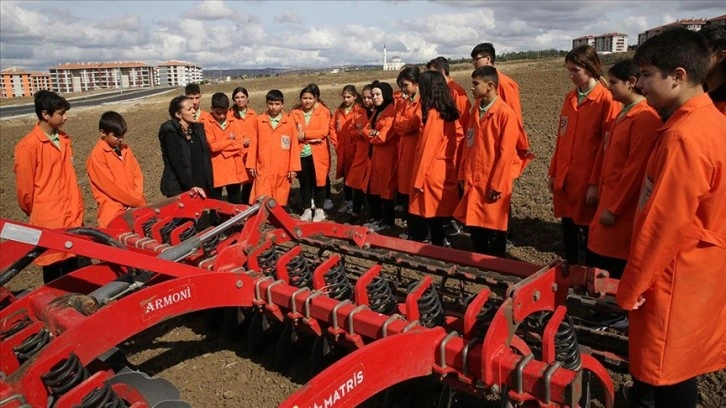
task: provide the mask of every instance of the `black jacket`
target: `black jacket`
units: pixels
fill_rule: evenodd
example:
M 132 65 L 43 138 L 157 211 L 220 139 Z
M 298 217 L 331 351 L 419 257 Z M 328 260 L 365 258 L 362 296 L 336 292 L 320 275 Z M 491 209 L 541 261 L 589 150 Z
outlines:
M 175 196 L 189 190 L 195 186 L 193 182 L 190 146 L 183 133 L 179 121 L 170 119 L 162 124 L 159 131 L 159 138 L 164 166 L 160 187 L 162 194 L 167 197 Z M 203 188 L 209 193 L 213 188 L 213 176 L 210 151 L 202 124 L 195 123 L 191 125 L 193 142 L 201 146 L 204 162 L 200 164 L 195 164 L 194 168 L 202 169 L 207 186 L 198 186 Z

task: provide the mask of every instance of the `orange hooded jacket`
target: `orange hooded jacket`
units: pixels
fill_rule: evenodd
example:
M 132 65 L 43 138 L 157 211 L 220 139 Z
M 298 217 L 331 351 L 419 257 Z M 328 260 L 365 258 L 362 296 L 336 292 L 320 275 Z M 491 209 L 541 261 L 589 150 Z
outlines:
M 614 120 L 612 128 L 605 134 L 603 145 L 603 157 L 601 182 L 599 188 L 599 196 L 598 207 L 589 229 L 588 248 L 595 253 L 609 257 L 626 260 L 629 252 L 638 194 L 647 162 L 655 142 L 656 133 L 662 122 L 656 111 L 643 99 L 631 108 L 625 115 Z M 600 225 L 600 216 L 606 208 L 616 216 L 616 222 L 611 226 Z
M 37 123 L 36 126 L 15 146 L 14 169 L 16 177 L 16 194 L 20 208 L 30 217 L 29 224 L 54 229 L 77 227 L 82 226 L 84 213 L 83 199 L 73 164 L 73 153 L 69 135 L 58 129 L 60 148 L 56 147 L 49 139 Z M 71 258 L 74 254 L 62 253 L 49 253 L 38 257 L 34 263 L 40 266 L 47 266 Z
M 370 143 L 367 136 L 369 119 L 368 119 L 366 109 L 363 107 L 356 112 L 353 121 L 356 130 L 353 137 L 355 140 L 355 154 L 345 181 L 346 186 L 368 193 L 371 169 L 371 161 L 369 155 Z
M 726 140 L 724 133 L 726 118 L 713 106 L 706 93 L 692 98 L 678 108 L 658 131 L 658 141 L 648 162 L 635 220 L 632 245 L 627 265 L 619 284 L 616 300 L 619 305 L 630 312 L 629 351 L 631 373 L 639 380 L 656 386 L 674 384 L 704 373 L 726 368 L 726 257 Z M 641 296 L 646 301 L 636 310 L 632 310 Z
M 271 197 L 281 205 L 287 205 L 291 185 L 291 181 L 288 176 L 290 172 L 297 172 L 301 170 L 299 145 L 296 138 L 297 132 L 294 121 L 287 113 L 281 112 L 282 117 L 276 128 L 272 128 L 269 115 L 266 113 L 258 116 L 258 134 L 249 151 L 247 159 L 246 168 L 255 169 L 256 174 L 250 198 L 250 203 L 254 203 L 258 197 L 265 196 Z
M 572 218 L 576 225 L 589 226 L 597 206 L 586 204 L 586 192 L 590 185 L 599 185 L 600 168 L 594 165 L 602 145 L 602 139 L 620 109 L 619 104 L 613 101 L 610 92 L 598 81 L 582 103 L 578 105 L 577 88 L 567 94 L 560 117 L 556 146 L 549 168 L 548 176 L 554 180 L 554 192 L 553 196 L 555 217 Z
M 359 129 L 356 125 L 356 118 L 362 113 L 364 116 L 363 108 L 355 102 L 347 113 L 345 108 L 338 108 L 335 112 L 330 122 L 329 133 L 331 139 L 337 140 L 336 153 L 336 179 L 345 177 L 346 179 L 350 172 L 355 156 Z
M 463 131 L 458 121 L 448 122 L 444 121 L 435 109 L 429 109 L 427 120 L 422 129 L 415 150 L 411 169 L 412 175 L 410 183 L 410 198 L 408 212 L 426 218 L 452 216 L 458 204 L 457 170 L 456 166 L 458 146 L 463 137 Z
M 308 124 L 305 123 L 304 112 L 300 109 L 295 109 L 291 112 L 290 117 L 295 123 L 296 130 L 295 137 L 297 137 L 298 132 L 302 130 L 305 134 L 305 140 L 298 143 L 303 144 L 307 144 L 311 147 L 316 177 L 316 187 L 324 187 L 330 170 L 330 153 L 328 143 L 328 137 L 330 129 L 331 115 L 329 109 L 321 103 L 317 103 L 313 108 L 313 113 Z
M 507 230 L 513 182 L 511 175 L 512 162 L 516 153 L 516 144 L 522 129 L 516 113 L 498 97 L 487 112 L 479 119 L 479 99 L 470 112 L 468 128 L 464 139 L 458 175 L 458 180 L 463 181 L 464 193 L 454 213 L 454 217 L 466 225 L 502 231 Z M 489 201 L 489 194 L 491 190 L 502 193 L 497 201 Z
M 124 144 L 121 148 L 121 158 L 104 140 L 99 140 L 91 152 L 86 164 L 88 176 L 91 184 L 91 191 L 98 206 L 97 219 L 99 227 L 107 227 L 114 218 L 127 209 L 140 207 L 146 204 L 143 187 L 143 175 L 137 160 L 129 147 Z
M 377 135 L 369 140 L 373 147 L 371 159 L 370 194 L 379 196 L 384 199 L 394 199 L 396 191 L 396 176 L 394 170 L 398 152 L 398 136 L 393 129 L 393 123 L 396 111 L 395 105 L 393 102 L 383 110 L 378 117 L 374 127 L 371 126 L 373 115 L 368 123 L 367 129 L 373 129 L 379 132 Z
M 397 189 L 399 193 L 409 195 L 413 170 L 413 161 L 415 154 L 421 128 L 421 114 L 420 99 L 417 95 L 414 100 L 407 98 L 399 103 L 396 107 L 397 112 L 394 119 L 393 130 L 400 136 L 395 172 L 397 176 Z
M 511 78 L 498 70 L 498 85 L 497 92 L 499 96 L 516 114 L 522 128 L 522 132 L 517 141 L 517 154 L 514 159 L 513 164 L 513 178 L 518 178 L 530 162 L 534 159 L 534 155 L 530 154 L 526 154 L 530 148 L 528 137 L 524 130 L 520 94 L 518 84 Z
M 217 188 L 229 185 L 247 183 L 250 179 L 245 166 L 243 153 L 245 152 L 243 130 L 240 120 L 233 116 L 226 119 L 226 126 L 223 128 L 211 115 L 207 115 L 202 122 L 204 127 L 207 140 L 212 155 L 211 159 L 213 171 L 214 188 Z

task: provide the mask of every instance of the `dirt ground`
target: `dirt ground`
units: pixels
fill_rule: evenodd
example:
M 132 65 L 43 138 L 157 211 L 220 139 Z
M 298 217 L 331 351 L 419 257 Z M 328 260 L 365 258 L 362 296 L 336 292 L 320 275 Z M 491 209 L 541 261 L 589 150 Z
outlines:
M 196 315 L 180 317 L 148 330 L 130 339 L 120 346 L 131 362 L 143 371 L 169 379 L 181 390 L 182 398 L 198 407 L 275 407 L 309 379 L 306 354 L 302 354 L 285 369 L 273 371 L 274 353 L 271 347 L 260 355 L 250 356 L 243 342 L 225 341 L 218 332 L 208 332 L 202 317 Z M 564 95 L 572 87 L 560 60 L 505 63 L 499 68 L 518 82 L 520 86 L 525 123 L 534 154 L 538 157 L 517 182 L 514 191 L 511 236 L 514 246 L 509 253 L 510 257 L 537 264 L 545 264 L 559 255 L 561 235 L 559 225 L 552 215 L 551 197 L 546 186 L 546 170 L 554 148 L 557 122 Z M 133 149 L 144 172 L 146 197 L 151 202 L 161 198 L 158 185 L 163 167 L 157 137 L 159 125 L 168 118 L 167 109 L 171 94 L 146 100 L 87 108 L 70 109 L 65 129 L 72 137 L 76 169 L 85 198 L 87 225 L 95 225 L 95 207 L 85 170 L 85 161 L 98 138 L 97 124 L 100 114 L 107 110 L 116 110 L 124 115 L 130 129 L 125 140 Z M 229 94 L 239 84 L 250 90 L 252 107 L 259 112 L 264 111 L 264 95 L 270 88 L 280 88 L 285 94 L 288 108 L 296 102 L 299 89 L 311 82 L 320 84 L 323 100 L 331 107 L 338 106 L 340 89 L 348 82 L 360 86 L 376 78 L 395 84 L 394 73 L 368 71 L 361 72 L 295 77 L 266 78 L 203 86 L 202 107 L 208 108 L 212 93 L 221 91 Z M 16 204 L 13 165 L 13 147 L 35 123 L 34 117 L 25 117 L 0 121 L 0 217 L 16 220 L 27 220 Z M 700 378 L 701 404 L 706 408 L 726 407 L 726 370 Z M 436 389 L 428 383 L 404 390 L 413 398 L 400 406 L 436 406 Z M 17 276 L 9 285 L 12 290 L 35 287 L 41 283 L 39 270 L 31 268 Z M 468 90 L 470 82 L 470 66 L 459 66 L 451 75 Z M 342 186 L 336 183 L 333 188 L 336 205 L 343 199 L 337 195 Z M 294 190 L 291 194 L 291 205 L 294 209 L 300 198 Z M 462 238 L 454 243 L 467 249 L 469 242 Z M 613 374 L 619 387 L 627 376 Z M 619 397 L 616 406 L 626 407 Z M 496 402 L 484 402 L 493 406 L 498 406 Z M 344 216 L 339 221 L 348 221 Z

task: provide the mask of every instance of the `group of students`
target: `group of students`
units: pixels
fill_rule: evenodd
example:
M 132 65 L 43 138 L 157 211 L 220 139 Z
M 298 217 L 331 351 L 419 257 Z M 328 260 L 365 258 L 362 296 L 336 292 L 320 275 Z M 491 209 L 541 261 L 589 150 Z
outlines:
M 630 367 L 636 383 L 630 393 L 633 406 L 695 407 L 697 401 L 696 376 L 726 367 L 726 193 L 726 28 L 717 27 L 697 33 L 680 29 L 668 30 L 639 46 L 633 59 L 616 62 L 604 76 L 598 55 L 591 46 L 575 47 L 564 60 L 575 89 L 566 95 L 559 121 L 556 146 L 547 174 L 556 217 L 561 218 L 567 262 L 578 264 L 581 249 L 586 249 L 585 263 L 608 270 L 620 283 L 616 300 L 630 315 Z M 493 67 L 496 57 L 493 45 L 484 42 L 473 49 L 472 92 L 476 100 L 472 106 L 463 88 L 450 78 L 447 59 L 440 57 L 429 62 L 424 72 L 408 64 L 398 73 L 396 93 L 389 83 L 375 81 L 358 92 L 352 84 L 342 88 L 342 102 L 332 113 L 322 101 L 318 86 L 312 83 L 300 91 L 298 104 L 286 114 L 282 92 L 273 89 L 266 94 L 267 110 L 259 115 L 249 107 L 247 89 L 234 89 L 231 100 L 223 93 L 214 93 L 208 113 L 199 108 L 200 88 L 192 84 L 169 104 L 169 119 L 158 130 L 164 167 L 160 188 L 165 197 L 187 192 L 221 199 L 224 190 L 232 203 L 247 203 L 266 195 L 286 206 L 294 178 L 299 178 L 303 220 L 317 222 L 326 218 L 332 148 L 338 157 L 334 177 L 344 179 L 345 201 L 340 211 L 358 215 L 367 204 L 370 228 L 379 232 L 394 224 L 396 202 L 405 209 L 409 239 L 445 245 L 444 223 L 454 218 L 468 227 L 475 251 L 505 257 L 512 187 L 532 157 L 524 128 L 517 83 Z M 15 167 L 18 203 L 33 225 L 55 228 L 79 227 L 83 221 L 83 201 L 74 170 L 69 136 L 61 130 L 70 106 L 65 99 L 47 90 L 34 95 L 38 124 L 15 148 Z M 87 171 L 98 207 L 98 223 L 102 228 L 125 209 L 144 205 L 143 175 L 132 152 L 123 142 L 127 124 L 117 112 L 105 112 L 99 123 L 100 139 L 87 160 Z M 78 267 L 74 257 L 53 253 L 38 257 L 46 283 Z

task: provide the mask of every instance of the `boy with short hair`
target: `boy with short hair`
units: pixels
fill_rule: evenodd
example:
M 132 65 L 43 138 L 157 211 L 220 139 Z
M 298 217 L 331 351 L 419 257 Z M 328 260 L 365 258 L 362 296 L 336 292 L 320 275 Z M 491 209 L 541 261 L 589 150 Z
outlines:
M 249 177 L 243 158 L 244 149 L 246 148 L 244 136 L 238 120 L 234 115 L 229 115 L 230 101 L 226 94 L 220 92 L 213 95 L 209 114 L 202 122 L 205 129 L 206 138 L 212 154 L 211 160 L 213 172 L 214 194 L 215 198 L 222 199 L 222 189 L 226 189 L 228 201 L 235 204 L 242 204 L 242 195 L 241 184 L 249 181 Z
M 253 186 L 250 203 L 254 202 L 259 196 L 269 196 L 276 200 L 279 205 L 287 205 L 291 183 L 297 172 L 301 171 L 300 152 L 294 120 L 284 111 L 284 94 L 280 91 L 274 88 L 266 94 L 267 112 L 258 116 L 258 134 L 248 152 L 246 167 L 255 180 Z
M 636 214 L 629 259 L 618 288 L 616 300 L 623 309 L 630 311 L 629 348 L 630 368 L 635 384 L 629 394 L 631 399 L 644 400 L 647 396 L 654 397 L 656 406 L 696 407 L 698 400 L 696 376 L 726 367 L 726 295 L 726 188 L 726 118 L 715 107 L 703 87 L 709 64 L 710 50 L 702 36 L 686 29 L 670 29 L 639 46 L 634 57 L 641 74 L 638 83 L 649 104 L 668 118 L 658 132 L 658 139 L 648 163 Z
M 97 219 L 99 227 L 107 227 L 116 216 L 128 209 L 140 207 L 146 204 L 143 188 L 143 175 L 137 160 L 128 145 L 124 143 L 124 138 L 127 131 L 127 125 L 124 119 L 118 112 L 109 111 L 102 114 L 99 123 L 100 139 L 93 149 L 86 163 L 88 175 L 93 196 L 98 205 Z
M 41 90 L 34 95 L 36 114 L 39 120 L 35 126 L 15 147 L 14 170 L 16 177 L 16 192 L 19 206 L 30 217 L 29 224 L 49 228 L 66 228 L 82 226 L 84 212 L 82 195 L 73 165 L 73 152 L 68 134 L 60 129 L 67 119 L 67 112 L 71 105 L 62 97 L 51 91 Z M 34 262 L 43 268 L 43 281 L 47 283 L 78 268 L 78 260 L 74 254 L 58 252 L 39 256 Z
M 199 85 L 195 83 L 190 83 L 185 86 L 185 95 L 192 101 L 195 114 L 195 118 L 198 123 L 201 123 L 202 121 L 207 119 L 208 113 L 202 110 L 200 106 L 201 100 L 201 90 Z
M 506 233 L 508 222 L 513 180 L 511 176 L 512 163 L 516 154 L 516 142 L 522 130 L 516 113 L 497 96 L 498 78 L 497 70 L 490 66 L 483 66 L 472 72 L 472 92 L 478 101 L 470 113 L 465 139 L 462 145 L 458 179 L 463 195 L 453 216 L 469 228 L 474 251 L 493 256 L 504 257 L 506 253 Z

